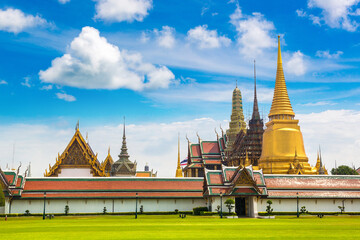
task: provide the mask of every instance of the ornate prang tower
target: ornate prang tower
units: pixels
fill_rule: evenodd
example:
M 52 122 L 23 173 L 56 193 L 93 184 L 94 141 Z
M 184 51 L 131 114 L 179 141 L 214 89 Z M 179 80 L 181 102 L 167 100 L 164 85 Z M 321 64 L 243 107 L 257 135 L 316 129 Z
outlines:
M 271 109 L 269 115 L 269 121 L 266 125 L 266 129 L 263 136 L 262 154 L 259 160 L 259 166 L 265 174 L 317 174 L 315 169 L 310 166 L 305 152 L 302 134 L 298 123 L 299 121 L 294 119 L 295 115 L 292 108 L 288 95 L 283 71 L 280 44 L 280 36 L 278 36 L 278 52 L 277 69 L 275 87 Z
M 136 172 L 136 165 L 137 167 L 136 160 L 134 163 L 129 160 L 129 155 L 127 151 L 126 139 L 125 130 L 125 117 L 124 119 L 123 134 L 123 138 L 121 152 L 118 156 L 120 158 L 112 165 L 111 176 L 135 176 Z
M 234 143 L 237 135 L 240 131 L 246 132 L 246 124 L 244 120 L 243 107 L 242 102 L 242 98 L 241 93 L 236 84 L 236 87 L 233 92 L 232 101 L 232 109 L 231 120 L 229 124 L 229 128 L 226 132 L 227 141 L 226 142 L 226 147 L 225 151 L 228 157 L 231 152 L 232 152 Z
M 249 127 L 246 132 L 240 132 L 237 136 L 235 141 L 234 150 L 231 156 L 230 165 L 240 165 L 240 164 L 245 166 L 249 165 L 258 166 L 258 160 L 260 157 L 262 149 L 262 138 L 264 130 L 263 127 L 264 125 L 259 113 L 258 106 L 256 87 L 256 76 L 255 59 L 254 62 L 254 98 L 252 118 L 249 122 Z

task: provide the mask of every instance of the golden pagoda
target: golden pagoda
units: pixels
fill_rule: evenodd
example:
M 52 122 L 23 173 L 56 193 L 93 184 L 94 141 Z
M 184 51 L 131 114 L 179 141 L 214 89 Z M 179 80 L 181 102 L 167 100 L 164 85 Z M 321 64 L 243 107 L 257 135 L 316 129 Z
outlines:
M 178 135 L 178 159 L 176 172 L 175 177 L 183 177 L 182 168 L 181 170 L 180 161 L 180 140 Z
M 266 125 L 266 129 L 263 135 L 263 143 L 261 156 L 259 160 L 259 168 L 266 174 L 318 174 L 316 168 L 310 166 L 305 151 L 302 134 L 300 130 L 299 121 L 294 119 L 295 115 L 292 108 L 288 95 L 283 71 L 280 44 L 280 37 L 278 37 L 278 50 L 277 69 L 275 87 L 271 109 L 269 115 L 269 121 Z
M 246 123 L 244 120 L 243 108 L 241 92 L 237 86 L 237 84 L 236 83 L 236 87 L 233 92 L 232 101 L 232 109 L 231 120 L 229 124 L 229 128 L 226 132 L 226 150 L 224 150 L 228 153 L 227 156 L 232 151 L 234 143 L 236 139 L 237 134 L 239 134 L 241 130 L 242 131 L 246 132 Z

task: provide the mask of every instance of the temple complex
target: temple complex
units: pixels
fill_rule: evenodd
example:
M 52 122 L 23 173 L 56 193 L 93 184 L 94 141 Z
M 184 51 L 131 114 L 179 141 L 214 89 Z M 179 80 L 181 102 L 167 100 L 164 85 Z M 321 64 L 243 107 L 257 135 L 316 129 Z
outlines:
M 295 115 L 292 108 L 288 95 L 283 70 L 280 43 L 280 37 L 278 37 L 278 52 L 277 69 L 274 94 L 271 109 L 269 115 L 269 121 L 266 125 L 266 129 L 263 135 L 262 153 L 259 162 L 259 168 L 262 169 L 265 174 L 319 174 L 316 168 L 309 165 L 305 151 L 302 134 L 300 130 L 299 121 L 294 119 Z
M 237 135 L 234 143 L 233 148 L 228 157 L 226 161 L 228 166 L 237 166 L 241 165 L 246 166 L 252 165 L 253 166 L 258 166 L 258 160 L 260 157 L 262 149 L 262 138 L 264 130 L 264 125 L 259 113 L 256 88 L 256 75 L 255 60 L 254 63 L 254 97 L 252 118 L 249 120 L 248 129 L 245 131 L 240 131 Z

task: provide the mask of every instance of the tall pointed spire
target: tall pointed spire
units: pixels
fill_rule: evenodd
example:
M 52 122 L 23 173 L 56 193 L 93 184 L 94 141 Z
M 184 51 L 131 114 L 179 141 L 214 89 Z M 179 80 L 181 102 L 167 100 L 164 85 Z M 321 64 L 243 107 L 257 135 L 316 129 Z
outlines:
M 129 161 L 129 156 L 127 150 L 126 138 L 125 129 L 125 118 L 124 116 L 123 132 L 123 139 L 122 143 L 121 152 L 119 156 L 120 160 L 121 160 L 125 161 L 123 160 Z
M 254 59 L 254 99 L 253 108 L 252 119 L 260 119 L 260 115 L 259 113 L 257 97 L 256 84 L 256 62 Z
M 278 36 L 278 50 L 277 69 L 275 87 L 273 99 L 271 109 L 269 115 L 270 120 L 271 120 L 273 116 L 280 115 L 286 115 L 291 117 L 292 118 L 295 116 L 289 98 L 286 86 L 286 84 L 283 70 L 281 53 L 280 40 L 280 36 Z
M 180 134 L 178 134 L 178 159 L 176 173 L 175 177 L 183 177 L 182 170 L 180 164 Z

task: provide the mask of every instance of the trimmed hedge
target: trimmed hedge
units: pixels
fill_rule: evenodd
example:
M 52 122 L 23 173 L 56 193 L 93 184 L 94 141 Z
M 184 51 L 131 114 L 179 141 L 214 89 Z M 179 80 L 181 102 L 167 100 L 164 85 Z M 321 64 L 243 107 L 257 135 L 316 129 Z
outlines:
M 300 212 L 298 213 L 301 215 L 315 215 L 315 216 L 320 214 L 325 215 L 360 215 L 360 212 L 349 212 L 341 214 L 338 212 L 308 212 L 305 214 L 300 214 Z M 297 212 L 272 212 L 271 216 L 272 215 L 297 215 Z M 261 216 L 268 216 L 267 212 L 259 212 L 258 215 Z
M 141 214 L 138 211 L 138 215 L 170 215 L 185 214 L 191 215 L 194 212 L 190 211 L 180 211 L 177 213 L 176 213 L 173 211 L 169 212 L 144 212 Z M 63 216 L 79 216 L 104 215 L 102 212 L 97 212 L 99 213 L 69 213 L 66 215 L 64 214 L 66 213 L 46 213 L 46 215 Z M 5 217 L 5 215 L 9 216 L 7 217 L 12 217 L 31 216 L 41 216 L 44 214 L 40 213 L 31 213 L 30 215 L 26 215 L 26 213 L 22 213 L 20 214 L 16 213 L 12 213 L 10 214 L 0 214 L 0 217 Z M 109 213 L 108 211 L 105 215 L 135 215 L 135 212 L 121 212 Z
M 207 212 L 208 210 L 208 208 L 206 207 L 195 207 L 197 208 L 193 208 L 193 215 L 200 215 L 201 212 Z

